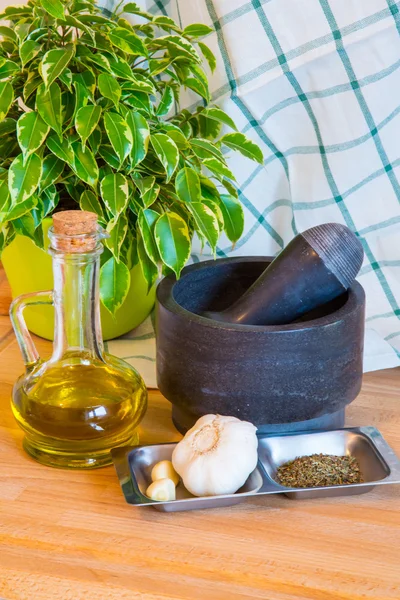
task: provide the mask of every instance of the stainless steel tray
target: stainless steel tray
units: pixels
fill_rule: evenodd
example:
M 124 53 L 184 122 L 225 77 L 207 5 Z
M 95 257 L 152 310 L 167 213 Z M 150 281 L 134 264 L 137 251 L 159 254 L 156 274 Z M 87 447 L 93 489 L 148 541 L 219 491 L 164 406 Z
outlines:
M 299 499 L 349 495 L 366 493 L 376 485 L 400 483 L 400 461 L 377 429 L 373 427 L 361 427 L 326 431 L 275 435 L 263 434 L 259 435 L 259 461 L 257 469 L 251 474 L 243 487 L 235 494 L 200 498 L 192 496 L 180 483 L 177 488 L 177 500 L 168 502 L 155 502 L 146 496 L 145 492 L 151 481 L 150 475 L 152 466 L 160 460 L 171 459 L 174 443 L 113 449 L 112 456 L 126 501 L 137 506 L 152 506 L 161 511 L 168 512 L 229 506 L 243 501 L 249 496 L 283 493 L 290 498 Z M 353 456 L 358 460 L 365 483 L 314 488 L 288 488 L 278 484 L 274 479 L 278 466 L 299 456 L 310 455 L 316 453 Z

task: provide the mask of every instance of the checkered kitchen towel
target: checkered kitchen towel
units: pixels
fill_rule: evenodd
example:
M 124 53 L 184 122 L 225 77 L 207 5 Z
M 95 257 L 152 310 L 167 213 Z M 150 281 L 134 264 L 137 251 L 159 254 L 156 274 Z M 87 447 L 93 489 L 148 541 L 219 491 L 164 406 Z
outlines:
M 344 223 L 359 234 L 365 250 L 365 260 L 359 278 L 367 294 L 367 325 L 365 370 L 397 366 L 400 360 L 400 3 L 391 0 L 156 0 L 141 0 L 150 12 L 170 15 L 184 26 L 194 22 L 202 22 L 213 26 L 216 31 L 205 40 L 217 56 L 217 70 L 210 78 L 213 100 L 232 116 L 241 130 L 261 145 L 265 158 L 264 166 L 257 166 L 238 155 L 231 155 L 230 166 L 238 176 L 241 200 L 245 208 L 246 219 L 244 235 L 232 252 L 228 240 L 222 240 L 217 255 L 265 255 L 278 253 L 297 232 L 324 222 L 334 221 Z M 184 98 L 187 106 L 193 106 L 197 99 L 189 94 Z

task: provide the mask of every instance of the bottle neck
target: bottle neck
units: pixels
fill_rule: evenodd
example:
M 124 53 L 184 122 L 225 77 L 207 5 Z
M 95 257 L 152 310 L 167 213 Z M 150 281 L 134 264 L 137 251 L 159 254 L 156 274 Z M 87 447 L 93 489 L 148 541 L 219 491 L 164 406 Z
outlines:
M 100 318 L 99 283 L 100 256 L 101 250 L 97 249 L 91 252 L 72 254 L 66 254 L 57 252 L 53 253 L 54 296 L 55 318 L 55 332 L 53 360 L 59 360 L 64 357 L 78 354 L 89 359 L 98 359 L 103 360 L 103 347 Z

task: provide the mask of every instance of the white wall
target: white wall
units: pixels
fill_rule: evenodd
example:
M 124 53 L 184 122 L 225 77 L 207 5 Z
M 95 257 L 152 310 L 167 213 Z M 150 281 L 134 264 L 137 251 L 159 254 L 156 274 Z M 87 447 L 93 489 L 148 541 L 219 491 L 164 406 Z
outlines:
M 26 4 L 27 3 L 23 0 L 0 0 L 0 10 L 4 10 L 6 7 L 10 6 L 14 6 L 24 4 Z

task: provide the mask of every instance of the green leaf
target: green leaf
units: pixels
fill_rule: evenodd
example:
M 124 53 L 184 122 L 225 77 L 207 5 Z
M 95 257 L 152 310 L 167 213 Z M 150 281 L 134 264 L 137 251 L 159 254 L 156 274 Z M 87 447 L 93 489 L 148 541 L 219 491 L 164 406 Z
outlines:
M 197 82 L 198 81 L 202 86 L 203 90 L 202 95 L 208 102 L 210 99 L 210 95 L 208 82 L 208 78 L 205 72 L 200 65 L 192 63 L 188 68 L 190 72 Z M 186 79 L 183 80 L 184 85 L 188 85 Z
M 88 147 L 84 148 L 82 144 L 78 142 L 74 142 L 72 145 L 72 149 L 74 154 L 73 166 L 74 170 L 78 177 L 92 187 L 96 186 L 99 174 L 97 162 Z
M 106 113 L 104 117 L 104 123 L 107 134 L 113 148 L 119 159 L 121 166 L 127 156 L 131 152 L 133 143 L 132 132 L 125 120 L 119 115 L 115 113 Z
M 80 73 L 73 73 L 73 81 L 80 84 L 86 91 L 86 95 L 89 96 L 92 101 L 94 100 L 94 96 L 96 89 L 96 79 L 94 75 L 91 71 L 87 70 Z M 81 106 L 77 107 L 80 108 Z
M 46 27 L 37 27 L 37 28 L 30 32 L 28 36 L 28 40 L 33 40 L 37 42 L 42 41 L 46 38 L 48 38 L 48 28 Z M 37 22 L 34 23 L 38 24 Z
M 71 147 L 69 143 L 66 139 L 59 140 L 58 136 L 53 134 L 47 138 L 46 144 L 49 150 L 56 156 L 62 160 L 70 165 L 72 165 L 74 161 L 74 155 Z
M 61 105 L 63 127 L 67 133 L 74 124 L 73 117 L 75 116 L 76 108 L 76 96 L 74 93 L 67 91 L 63 91 L 61 95 Z M 69 141 L 76 141 L 79 137 L 76 132 L 69 132 Z
M 167 30 L 172 30 L 176 31 L 181 32 L 181 30 L 177 25 L 173 19 L 167 16 L 161 15 L 160 15 L 153 18 L 153 24 L 155 24 L 159 27 L 163 27 Z
M 100 220 L 104 222 L 104 212 L 101 204 L 97 196 L 90 190 L 85 190 L 82 194 L 80 198 L 80 206 L 81 210 L 85 211 L 92 212 L 98 215 Z
M 88 28 L 88 32 L 81 35 L 79 40 L 81 44 L 100 50 L 109 52 L 113 50 L 112 45 L 104 34 L 96 30 Z M 84 24 L 80 20 L 80 28 L 82 29 Z
M 118 170 L 120 166 L 120 162 L 113 149 L 111 145 L 101 145 L 98 149 L 99 154 L 104 160 L 108 165 L 114 169 Z
M 131 167 L 133 168 L 143 160 L 147 154 L 150 135 L 149 127 L 147 121 L 138 111 L 130 110 L 127 114 L 126 121 L 131 131 L 133 140 L 131 154 Z
M 32 27 L 32 23 L 28 22 L 19 22 L 16 26 L 15 24 L 14 30 L 18 38 L 19 43 L 21 43 L 24 41 Z M 34 25 L 36 24 L 35 22 Z
M 55 186 L 56 185 L 51 185 L 44 190 L 40 198 L 43 208 L 43 218 L 47 216 L 57 205 L 59 201 L 59 194 Z
M 34 72 L 29 74 L 23 89 L 23 98 L 25 102 L 27 102 L 33 93 L 42 83 L 42 79 L 40 75 L 38 75 Z
M 62 132 L 62 109 L 61 92 L 60 88 L 56 82 L 53 82 L 47 89 L 44 84 L 41 84 L 37 91 L 36 102 L 37 109 L 44 122 L 48 124 L 61 138 Z
M 108 60 L 104 55 L 100 54 L 92 54 L 90 53 L 82 58 L 87 61 L 93 63 L 102 70 L 106 72 L 111 72 L 111 68 L 110 64 Z
M 142 92 L 148 94 L 155 94 L 156 91 L 151 81 L 145 77 L 138 75 L 140 74 L 135 74 L 130 80 L 123 83 L 122 87 L 124 94 L 131 92 L 136 92 L 134 91 Z
M 80 108 L 85 107 L 88 103 L 89 96 L 88 95 L 88 88 L 79 81 L 74 81 L 73 85 L 75 89 L 75 103 L 74 112 L 72 117 L 74 121 Z
M 223 185 L 230 195 L 236 197 L 234 198 L 238 198 L 238 193 L 237 189 L 229 180 L 223 179 L 220 181 L 222 185 Z
M 167 174 L 167 182 L 170 180 L 177 167 L 179 159 L 179 152 L 177 147 L 173 141 L 166 134 L 156 133 L 150 137 L 152 145 Z
M 0 68 L 0 80 L 6 79 L 11 76 L 15 74 L 16 72 L 20 70 L 20 68 L 18 64 L 12 61 L 8 60 L 6 60 L 6 61 Z
M 129 189 L 127 180 L 121 173 L 114 173 L 106 176 L 101 180 L 100 189 L 101 195 L 106 206 L 113 216 L 116 217 L 124 211 L 128 203 L 129 197 Z
M 188 228 L 186 223 L 181 217 L 176 214 L 168 212 L 162 215 L 155 224 L 155 237 L 157 246 L 161 257 L 164 263 L 175 272 L 178 278 L 181 271 L 190 256 L 191 243 Z
M 120 254 L 120 260 L 127 266 L 130 271 L 138 262 L 137 243 L 137 239 L 132 230 L 133 229 L 128 228 L 127 234 L 123 243 L 121 247 Z
M 80 14 L 79 18 L 83 22 L 98 23 L 103 25 L 107 25 L 113 27 L 115 26 L 115 22 L 111 20 L 97 14 Z
M 226 162 L 223 155 L 219 148 L 209 141 L 198 138 L 194 138 L 190 140 L 193 151 L 199 158 L 210 158 L 214 157 L 221 162 Z
M 40 183 L 40 187 L 41 191 L 54 184 L 58 179 L 61 175 L 64 169 L 65 163 L 54 155 L 49 153 L 43 160 L 42 171 L 42 175 Z
M 21 218 L 23 216 L 27 213 L 31 211 L 37 204 L 38 200 L 36 196 L 34 194 L 28 198 L 12 207 L 7 216 L 7 220 L 10 221 Z
M 146 12 L 142 11 L 140 7 L 136 3 L 132 2 L 129 2 L 123 6 L 123 12 L 125 13 L 136 14 L 143 17 L 151 20 L 152 19 L 152 15 Z
M 208 26 L 203 24 L 196 23 L 188 26 L 184 28 L 183 33 L 184 36 L 198 37 L 202 37 L 207 35 L 213 32 L 215 30 L 214 29 Z
M 147 116 L 152 114 L 152 105 L 147 94 L 139 92 L 130 92 L 128 95 L 124 96 L 124 103 L 142 112 Z
M 137 35 L 132 32 L 122 27 L 117 27 L 109 32 L 109 38 L 113 44 L 124 52 L 128 54 L 135 55 L 140 55 L 147 56 L 147 50 L 141 39 Z
M 215 215 L 216 215 L 220 232 L 224 230 L 224 220 L 222 212 L 220 207 L 215 201 L 208 199 L 204 199 L 203 197 L 202 202 L 202 203 L 210 208 Z
M 212 51 L 211 51 L 207 45 L 201 42 L 198 42 L 198 45 L 201 51 L 209 66 L 212 73 L 215 71 L 217 64 L 216 58 Z
M 60 0 L 40 0 L 40 4 L 45 11 L 55 18 L 63 20 L 65 19 L 64 10 L 64 6 Z
M 3 38 L 7 38 L 11 40 L 16 43 L 18 42 L 18 39 L 16 34 L 13 29 L 7 26 L 1 25 L 0 28 L 0 34 Z
M 195 48 L 189 41 L 182 37 L 178 35 L 169 35 L 160 37 L 152 41 L 150 45 L 157 47 L 164 47 L 166 46 L 168 50 L 171 57 L 177 57 L 182 58 L 199 63 L 201 62 L 198 54 Z
M 154 264 L 157 265 L 160 259 L 158 250 L 154 235 L 155 224 L 160 216 L 158 213 L 151 209 L 147 208 L 147 209 L 139 211 L 138 220 L 138 224 L 141 234 L 145 250 L 147 254 Z
M 24 161 L 39 148 L 41 147 L 44 142 L 49 131 L 49 127 L 43 120 L 37 112 L 33 111 L 32 112 L 24 113 L 19 119 L 17 123 L 17 136 L 18 142 L 23 154 Z
M 109 62 L 113 75 L 122 79 L 130 80 L 134 78 L 131 67 L 130 67 L 129 63 L 120 57 L 112 57 L 114 58 L 109 57 Z
M 126 299 L 130 286 L 130 273 L 126 265 L 122 262 L 117 262 L 113 256 L 100 268 L 100 297 L 103 304 L 108 311 L 113 315 L 114 315 Z
M 200 137 L 213 140 L 218 137 L 220 133 L 222 128 L 222 123 L 213 119 L 209 119 L 205 114 L 201 113 L 197 117 L 199 125 Z
M 208 86 L 205 86 L 201 80 L 197 78 L 193 77 L 189 77 L 184 80 L 184 85 L 189 88 L 193 90 L 208 102 L 210 99 L 210 95 L 209 91 Z
M 187 205 L 193 216 L 198 229 L 202 235 L 206 238 L 214 252 L 215 252 L 216 247 L 220 232 L 219 227 L 218 220 L 215 213 L 206 205 L 201 202 L 194 202 Z
M 137 237 L 137 250 L 139 261 L 143 275 L 148 285 L 148 291 L 152 288 L 155 283 L 157 279 L 158 273 L 158 268 L 154 263 L 149 257 L 146 251 L 142 237 L 139 231 Z
M 25 164 L 24 163 L 22 153 L 14 159 L 9 168 L 8 179 L 8 184 L 12 202 L 14 204 L 22 202 L 33 195 L 39 184 L 42 171 L 42 160 L 35 154 L 30 155 Z
M 215 201 L 219 203 L 220 199 L 220 195 L 218 190 L 214 182 L 210 179 L 203 175 L 204 174 L 199 173 L 202 197 L 208 199 Z
M 120 86 L 113 76 L 105 73 L 101 73 L 98 78 L 98 87 L 100 92 L 102 96 L 111 100 L 114 104 L 117 109 L 118 105 L 121 95 L 121 88 Z
M 221 162 L 217 159 L 213 157 L 209 158 L 202 159 L 202 165 L 207 168 L 215 174 L 224 176 L 229 178 L 235 180 L 235 176 L 225 164 Z
M 234 243 L 241 237 L 244 229 L 244 215 L 242 206 L 237 199 L 230 195 L 225 195 L 221 194 L 220 199 L 220 206 L 224 219 L 224 229 L 228 239 Z
M 233 120 L 224 111 L 217 107 L 213 107 L 205 109 L 204 114 L 209 118 L 213 119 L 222 123 L 237 131 L 237 128 Z
M 141 177 L 138 173 L 133 173 L 132 178 L 142 197 L 147 194 L 150 189 L 154 187 L 156 180 L 154 176 Z
M 75 126 L 76 130 L 81 138 L 83 146 L 85 146 L 87 140 L 96 127 L 100 119 L 101 115 L 101 107 L 96 105 L 91 105 L 80 108 L 77 113 L 75 119 Z
M 70 26 L 85 32 L 91 39 L 92 43 L 96 43 L 95 35 L 94 31 L 89 27 L 87 26 L 78 19 L 71 15 L 68 15 L 64 17 L 65 23 L 66 25 Z
M 61 91 L 58 85 L 54 81 L 47 90 L 43 83 L 38 89 L 36 96 L 36 106 L 38 111 L 44 122 L 57 132 L 58 136 L 61 137 L 62 131 L 61 132 L 62 119 Z
M 162 98 L 156 112 L 157 116 L 162 116 L 166 115 L 170 111 L 173 106 L 174 102 L 174 97 L 173 92 L 171 87 L 167 85 L 165 88 Z
M 201 202 L 201 193 L 199 176 L 195 170 L 189 167 L 185 167 L 177 173 L 175 180 L 175 186 L 176 192 L 181 201 L 186 203 Z
M 2 120 L 0 120 L 0 138 L 7 136 L 7 135 L 15 133 L 16 129 L 16 122 L 14 119 L 10 118 L 6 118 Z
M 155 177 L 151 176 L 141 178 L 135 176 L 135 183 L 139 190 L 141 195 L 141 200 L 144 208 L 150 207 L 155 201 L 158 196 L 160 190 L 160 186 L 155 183 Z
M 221 139 L 220 142 L 224 144 L 230 148 L 238 151 L 244 156 L 258 162 L 258 163 L 263 164 L 263 155 L 261 149 L 253 142 L 242 133 L 232 133 L 224 135 Z
M 72 74 L 71 70 L 67 68 L 59 77 L 60 81 L 67 87 L 70 92 L 72 92 L 73 77 Z
M 105 242 L 106 247 L 111 251 L 114 257 L 118 261 L 120 261 L 120 251 L 128 230 L 128 222 L 127 218 L 125 214 L 121 214 L 108 223 L 107 227 L 107 231 L 110 236 Z
M 47 88 L 51 85 L 56 78 L 65 70 L 74 54 L 72 47 L 66 47 L 58 49 L 53 49 L 48 51 L 43 58 L 40 65 L 41 73 L 44 82 Z
M 29 17 L 32 13 L 32 7 L 18 6 L 10 6 L 5 8 L 4 12 L 0 14 L 0 19 L 16 20 L 19 18 L 24 18 Z
M 189 144 L 187 140 L 183 134 L 179 129 L 180 128 L 174 129 L 170 129 L 168 128 L 166 132 L 169 137 L 173 140 L 177 147 L 181 150 L 185 150 L 189 148 Z M 165 125 L 164 123 L 164 127 L 165 129 Z
M 0 224 L 3 224 L 8 218 L 8 212 L 10 208 L 11 202 L 11 197 L 9 192 L 7 180 L 1 180 L 0 183 Z
M 23 67 L 34 58 L 41 51 L 42 46 L 33 40 L 27 40 L 20 45 L 19 52 L 20 57 Z
M 7 114 L 14 100 L 14 92 L 13 87 L 10 82 L 0 82 L 0 121 L 3 121 Z
M 13 226 L 17 234 L 25 236 L 30 238 L 34 240 L 35 231 L 36 227 L 35 221 L 31 213 L 26 213 L 21 217 L 13 220 Z
M 149 61 L 149 67 L 151 75 L 154 77 L 164 71 L 173 63 L 174 59 L 170 57 L 165 57 L 167 58 L 163 58 L 151 59 Z
M 89 144 L 94 155 L 96 155 L 101 144 L 102 138 L 102 133 L 100 127 L 96 127 L 88 139 Z
M 144 208 L 148 208 L 153 205 L 157 198 L 159 194 L 160 190 L 160 186 L 156 184 L 152 187 L 142 196 L 142 200 Z

